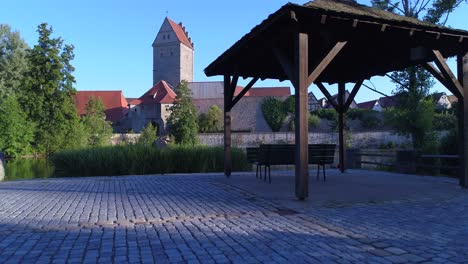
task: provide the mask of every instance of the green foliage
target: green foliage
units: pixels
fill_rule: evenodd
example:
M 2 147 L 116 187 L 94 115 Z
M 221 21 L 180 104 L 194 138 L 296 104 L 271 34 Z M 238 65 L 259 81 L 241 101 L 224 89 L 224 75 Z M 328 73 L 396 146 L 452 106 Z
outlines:
M 412 105 L 407 98 L 402 98 L 401 103 L 405 103 L 410 104 L 405 107 L 392 108 L 385 111 L 385 115 L 386 123 L 393 127 L 398 134 L 409 136 L 412 138 L 413 146 L 414 149 L 421 149 L 425 148 L 425 145 L 429 144 L 433 136 L 432 134 L 434 111 L 434 104 L 430 98 L 424 99 L 420 101 L 414 101 Z M 413 105 L 413 109 L 409 106 Z
M 380 126 L 381 122 L 379 118 L 379 112 L 373 110 L 367 109 L 349 109 L 346 114 L 346 117 L 352 120 L 358 120 L 360 121 L 363 128 L 374 129 Z
M 290 95 L 283 103 L 284 109 L 286 113 L 290 113 L 294 114 L 295 112 L 295 95 Z
M 57 175 L 72 176 L 125 175 L 146 174 L 189 173 L 212 172 L 219 172 L 223 171 L 224 161 L 224 151 L 222 147 L 190 146 L 185 146 L 177 145 L 162 149 L 149 145 L 137 144 L 134 145 L 98 147 L 86 149 L 62 151 L 52 155 L 51 160 L 55 166 Z M 245 152 L 242 149 L 232 148 L 232 161 L 233 171 L 245 171 L 251 169 L 247 161 Z
M 261 107 L 263 115 L 266 121 L 272 130 L 274 132 L 278 132 L 281 128 L 287 115 L 285 111 L 284 110 L 283 102 L 276 98 L 272 97 L 268 97 L 263 100 Z
M 321 121 L 319 117 L 316 115 L 312 115 L 309 113 L 308 113 L 307 117 L 309 127 L 318 127 Z M 289 122 L 288 126 L 288 130 L 292 132 L 293 131 L 295 130 L 295 115 L 292 115 Z
M 0 105 L 0 129 L 1 133 L 0 140 L 0 150 L 6 153 L 7 156 L 14 157 L 30 154 L 31 152 L 31 143 L 33 142 L 34 130 L 34 125 L 30 122 L 27 119 L 26 113 L 22 109 L 15 96 L 13 95 L 6 98 Z
M 156 141 L 157 137 L 157 128 L 158 127 L 154 126 L 150 121 L 147 126 L 141 131 L 138 141 L 139 144 L 151 145 Z
M 212 105 L 209 109 L 207 113 L 201 113 L 198 118 L 199 123 L 199 132 L 205 133 L 208 132 L 216 132 L 220 131 L 221 121 L 222 110 L 216 105 Z
M 88 134 L 88 145 L 93 146 L 101 146 L 109 144 L 112 134 L 112 127 L 110 122 L 105 120 L 105 107 L 100 98 L 95 98 L 91 97 L 86 105 L 85 111 L 86 109 L 85 115 L 83 118 L 83 122 L 85 129 Z
M 453 129 L 457 127 L 458 119 L 456 115 L 452 113 L 448 112 L 442 112 L 440 113 L 435 113 L 433 123 L 434 129 L 440 131 L 445 130 L 449 130 Z
M 334 121 L 338 120 L 338 114 L 335 109 L 334 109 L 328 108 L 330 109 L 321 109 L 313 111 L 312 114 L 317 116 L 320 118 L 332 121 Z
M 197 136 L 198 128 L 196 108 L 195 107 L 192 100 L 191 93 L 186 81 L 182 81 L 177 88 L 178 93 L 173 106 L 171 108 L 171 114 L 168 120 L 169 130 L 174 139 L 177 144 L 188 145 L 195 145 L 197 142 Z
M 320 123 L 320 118 L 316 115 L 311 115 L 309 112 L 308 115 L 308 125 L 311 127 L 318 127 Z
M 27 57 L 27 50 L 28 46 L 20 36 L 18 31 L 13 32 L 10 25 L 0 24 L 0 102 L 7 97 L 16 93 L 17 93 L 21 85 L 24 81 L 24 75 L 28 66 L 26 55 Z
M 19 97 L 19 101 L 27 114 L 29 121 L 36 123 L 35 144 L 38 152 L 51 153 L 60 149 L 67 145 L 68 140 L 67 135 L 72 134 L 73 126 L 78 118 L 72 96 L 76 92 L 72 84 L 76 81 L 72 75 L 74 69 L 70 62 L 74 59 L 73 46 L 63 44 L 62 38 L 51 38 L 52 28 L 47 26 L 45 23 L 38 26 L 39 39 L 37 44 L 29 52 L 27 56 L 29 66 L 25 74 L 25 80 Z

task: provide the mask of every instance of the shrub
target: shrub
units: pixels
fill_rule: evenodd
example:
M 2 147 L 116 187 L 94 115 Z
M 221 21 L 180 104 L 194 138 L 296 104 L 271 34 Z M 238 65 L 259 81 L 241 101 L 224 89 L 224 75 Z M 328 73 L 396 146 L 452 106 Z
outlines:
M 294 114 L 295 112 L 295 97 L 294 95 L 290 95 L 283 103 L 284 110 L 287 114 L 288 112 Z
M 361 115 L 359 119 L 361 122 L 362 127 L 370 129 L 374 129 L 380 126 L 381 124 L 381 122 L 378 116 L 378 112 L 370 110 L 366 110 L 368 111 L 361 112 Z
M 157 137 L 157 128 L 158 127 L 154 126 L 150 121 L 147 126 L 141 131 L 140 136 L 138 139 L 138 143 L 141 144 L 147 144 L 151 145 L 152 144 L 156 141 Z
M 100 147 L 77 150 L 69 150 L 59 152 L 51 156 L 51 160 L 56 169 L 56 175 L 63 176 L 100 176 L 154 174 L 177 173 L 223 172 L 224 166 L 224 151 L 222 147 L 193 146 L 185 146 L 177 145 L 162 149 L 157 148 L 151 145 L 146 145 L 139 144 L 133 145 Z M 233 171 L 244 171 L 250 169 L 245 153 L 240 149 L 232 148 L 232 167 Z
M 262 112 L 266 121 L 272 130 L 274 132 L 278 132 L 280 130 L 287 115 L 285 111 L 284 112 L 284 107 L 283 102 L 273 97 L 268 97 L 263 100 L 263 101 L 261 106 Z
M 457 116 L 452 113 L 447 112 L 444 112 L 440 113 L 435 113 L 434 116 L 433 122 L 434 130 L 439 130 L 437 131 L 445 130 L 449 130 L 453 129 L 457 127 L 457 123 L 458 121 Z
M 336 109 L 321 109 L 313 111 L 311 114 L 316 115 L 320 118 L 321 118 L 333 121 L 338 120 L 338 113 L 334 110 Z
M 212 105 L 209 109 L 207 113 L 201 113 L 198 118 L 199 130 L 199 132 L 203 133 L 210 132 L 216 132 L 220 131 L 222 115 L 222 110 L 216 105 Z
M 320 123 L 320 119 L 317 115 L 313 115 L 309 113 L 308 116 L 308 125 L 312 127 L 318 127 Z

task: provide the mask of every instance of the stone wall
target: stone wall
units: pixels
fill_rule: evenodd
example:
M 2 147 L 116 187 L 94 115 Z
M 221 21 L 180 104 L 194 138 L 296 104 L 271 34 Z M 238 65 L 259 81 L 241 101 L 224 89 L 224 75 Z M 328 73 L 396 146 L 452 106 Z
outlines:
M 347 146 L 350 148 L 376 148 L 383 144 L 394 143 L 398 146 L 407 145 L 411 142 L 409 138 L 397 135 L 387 131 L 379 131 L 377 132 L 355 132 L 350 135 L 347 140 Z M 264 143 L 283 143 L 294 144 L 294 133 L 286 132 L 279 132 L 275 133 L 271 132 L 265 132 L 261 133 L 232 133 L 232 146 L 244 148 L 247 147 L 254 147 Z M 338 133 L 309 133 L 309 144 L 328 143 L 333 143 L 338 144 Z M 198 135 L 199 142 L 202 144 L 212 146 L 223 146 L 223 133 L 208 133 Z M 128 142 L 135 142 L 139 138 L 139 134 L 114 134 L 112 138 L 112 144 L 118 144 L 125 141 Z
M 410 143 L 410 139 L 406 137 L 400 136 L 388 131 L 380 131 L 378 132 L 355 132 L 348 134 L 347 143 L 347 147 L 360 148 L 374 148 L 386 143 L 393 142 L 398 146 L 402 145 L 406 145 Z M 266 144 L 277 143 L 284 143 L 293 144 L 295 139 L 294 133 L 288 132 L 282 132 L 272 133 L 265 132 L 263 133 L 232 133 L 232 146 L 244 148 L 247 147 L 254 147 L 264 143 Z M 328 143 L 334 143 L 338 144 L 338 133 L 309 133 L 309 144 Z M 212 146 L 223 146 L 223 133 L 217 133 L 215 134 L 199 134 L 199 143 Z

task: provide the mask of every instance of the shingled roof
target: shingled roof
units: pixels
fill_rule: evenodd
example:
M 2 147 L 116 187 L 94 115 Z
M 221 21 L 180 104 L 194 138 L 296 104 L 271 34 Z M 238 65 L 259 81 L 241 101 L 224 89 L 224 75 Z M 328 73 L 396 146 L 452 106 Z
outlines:
M 283 52 L 284 57 L 292 58 L 294 49 L 294 32 L 308 33 L 310 42 L 309 59 L 309 71 L 320 62 L 337 41 L 348 41 L 345 47 L 318 77 L 317 81 L 329 83 L 346 82 L 355 82 L 392 71 L 401 70 L 409 66 L 433 60 L 432 49 L 439 50 L 446 58 L 468 50 L 468 32 L 436 25 L 358 4 L 351 1 L 329 0 L 317 0 L 304 5 L 286 4 L 253 29 L 220 56 L 205 69 L 206 76 L 223 75 L 285 80 L 289 79 L 278 60 L 275 51 Z

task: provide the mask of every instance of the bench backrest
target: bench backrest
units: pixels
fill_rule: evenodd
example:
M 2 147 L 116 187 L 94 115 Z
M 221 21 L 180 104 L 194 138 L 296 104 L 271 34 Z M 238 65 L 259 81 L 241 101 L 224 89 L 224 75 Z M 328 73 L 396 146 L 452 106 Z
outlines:
M 260 164 L 276 165 L 287 165 L 295 163 L 295 145 L 289 144 L 264 144 L 259 147 L 257 158 Z M 334 160 L 334 156 L 336 145 L 334 144 L 310 144 L 308 147 L 309 160 L 308 164 L 332 164 Z
M 283 165 L 294 164 L 295 159 L 295 146 L 287 144 L 265 144 L 260 146 L 260 153 L 264 153 L 263 160 L 266 164 L 273 165 Z
M 247 147 L 249 148 L 246 148 L 247 161 L 250 163 L 257 163 L 259 160 L 259 152 L 260 148 L 251 147 Z
M 332 164 L 334 160 L 334 157 L 336 145 L 334 144 L 312 144 L 308 146 L 309 158 L 309 164 Z

